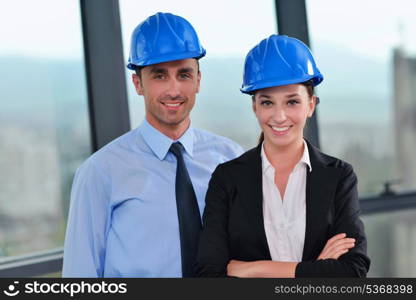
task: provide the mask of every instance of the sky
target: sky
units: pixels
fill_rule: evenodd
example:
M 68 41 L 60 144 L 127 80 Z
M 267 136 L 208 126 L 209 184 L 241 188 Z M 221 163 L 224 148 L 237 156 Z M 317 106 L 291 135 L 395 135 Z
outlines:
M 322 0 L 309 0 L 307 3 L 309 32 L 313 48 L 313 40 L 328 41 L 352 50 L 363 55 L 382 60 L 387 59 L 391 54 L 391 48 L 400 45 L 412 55 L 416 55 L 416 1 L 412 0 L 398 0 L 394 1 L 386 0 L 352 0 L 344 1 Z
M 79 8 L 79 1 L 71 0 L 39 0 L 35 1 L 27 0 L 0 0 L 0 55 L 7 55 L 54 58 L 83 58 L 83 53 L 81 23 Z
M 127 56 L 130 34 L 135 26 L 148 16 L 159 11 L 170 12 L 184 16 L 194 25 L 207 52 L 211 57 L 243 56 L 262 39 L 276 32 L 274 1 L 268 0 L 255 1 L 255 6 L 252 0 L 221 0 L 199 1 L 197 6 L 193 0 L 178 0 L 174 1 L 162 0 L 145 1 L 133 0 L 120 0 L 120 11 L 122 20 L 124 51 Z M 391 47 L 403 43 L 410 53 L 416 53 L 416 32 L 416 19 L 413 15 L 416 11 L 416 1 L 412 0 L 353 0 L 345 1 L 321 0 L 307 0 L 309 27 L 312 42 L 319 40 L 328 40 L 339 45 L 350 48 L 359 53 L 379 59 L 385 59 L 390 53 Z M 82 47 L 81 24 L 79 9 L 79 1 L 71 0 L 0 0 L 0 55 L 18 55 L 59 58 L 82 58 Z

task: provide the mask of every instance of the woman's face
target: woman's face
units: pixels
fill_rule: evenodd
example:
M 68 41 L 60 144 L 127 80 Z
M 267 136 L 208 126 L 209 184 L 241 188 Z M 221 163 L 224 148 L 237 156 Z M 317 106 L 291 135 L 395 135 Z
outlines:
M 293 84 L 289 85 L 267 88 L 256 91 L 253 103 L 253 109 L 264 134 L 265 142 L 275 147 L 284 148 L 299 143 L 303 137 L 303 131 L 307 118 L 312 116 L 315 106 L 316 100 L 315 96 L 309 96 L 307 87 L 301 84 Z

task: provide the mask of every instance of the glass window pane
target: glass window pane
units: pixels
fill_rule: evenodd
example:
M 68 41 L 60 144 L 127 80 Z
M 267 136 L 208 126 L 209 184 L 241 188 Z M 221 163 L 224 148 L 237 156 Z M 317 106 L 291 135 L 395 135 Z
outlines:
M 363 1 L 356 0 L 348 1 L 315 0 L 307 2 L 309 29 L 312 45 L 319 66 L 325 78 L 318 90 L 321 101 L 319 108 L 319 119 L 321 146 L 324 151 L 352 163 L 359 178 L 359 191 L 362 196 L 377 195 L 392 189 L 396 191 L 414 190 L 416 186 L 416 163 L 414 159 L 414 151 L 416 143 L 416 20 L 413 15 L 416 10 L 416 2 L 411 0 L 386 1 L 375 0 Z
M 0 261 L 6 257 L 50 249 L 63 245 L 67 211 L 72 180 L 76 168 L 91 152 L 84 65 L 79 1 L 27 1 L 20 0 L 1 2 L 0 9 L 0 182 Z
M 197 97 L 196 105 L 192 112 L 192 120 L 193 126 L 205 129 L 230 138 L 241 144 L 244 148 L 251 148 L 255 146 L 260 131 L 251 108 L 251 100 L 249 96 L 243 94 L 238 90 L 241 86 L 244 60 L 246 53 L 262 39 L 276 32 L 276 25 L 274 1 L 257 1 L 254 6 L 252 1 L 223 1 L 219 0 L 198 2 L 198 5 L 185 0 L 173 1 L 142 2 L 131 0 L 121 0 L 120 5 L 120 11 L 122 19 L 123 38 L 125 57 L 127 62 L 130 43 L 130 35 L 139 22 L 161 10 L 165 12 L 170 12 L 186 18 L 195 28 L 203 45 L 207 49 L 207 54 L 200 62 L 202 76 L 200 93 Z M 130 111 L 132 123 L 132 127 L 136 127 L 144 117 L 144 106 L 141 99 L 136 93 L 131 82 L 131 72 L 127 72 Z
M 366 232 L 368 240 L 368 254 L 372 261 L 368 277 L 416 277 L 416 253 L 415 249 L 416 245 L 416 209 L 410 209 L 410 210 L 391 212 L 372 214 L 362 218 L 366 225 Z

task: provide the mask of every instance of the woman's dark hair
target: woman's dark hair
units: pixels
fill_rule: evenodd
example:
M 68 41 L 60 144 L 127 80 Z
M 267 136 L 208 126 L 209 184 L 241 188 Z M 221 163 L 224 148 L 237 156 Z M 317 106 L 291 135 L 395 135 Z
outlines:
M 312 97 L 314 94 L 314 88 L 313 81 L 311 78 L 310 80 L 300 83 L 305 86 L 306 86 L 309 97 Z M 261 144 L 264 140 L 264 134 L 262 131 L 261 133 L 258 140 L 258 144 Z M 252 100 L 255 101 L 255 92 L 252 97 Z

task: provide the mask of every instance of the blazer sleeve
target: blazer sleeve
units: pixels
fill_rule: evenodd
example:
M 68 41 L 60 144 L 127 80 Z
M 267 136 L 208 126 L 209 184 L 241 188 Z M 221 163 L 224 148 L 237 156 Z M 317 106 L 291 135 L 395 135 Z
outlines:
M 305 261 L 300 262 L 297 266 L 295 272 L 295 277 L 366 277 L 370 264 L 370 259 L 366 256 L 367 244 L 363 222 L 359 219 L 360 209 L 357 187 L 357 178 L 351 165 L 345 163 L 340 181 L 336 190 L 334 204 L 334 221 L 329 233 L 328 239 L 339 233 L 346 233 L 348 237 L 355 238 L 355 246 L 345 254 L 336 259 L 332 259 Z
M 228 208 L 229 194 L 227 191 L 227 182 L 222 171 L 221 165 L 219 165 L 214 172 L 209 183 L 208 190 L 206 196 L 206 204 L 203 216 L 203 228 L 200 237 L 198 254 L 197 255 L 196 272 L 197 276 L 204 277 L 225 277 L 227 273 L 227 267 L 229 260 L 228 233 L 227 229 L 228 217 Z
M 355 238 L 355 246 L 345 254 L 336 259 L 313 260 L 300 262 L 296 268 L 295 277 L 365 277 L 370 267 L 370 260 L 367 255 L 367 241 L 365 236 L 363 223 L 360 219 L 360 207 L 357 188 L 357 178 L 351 165 L 345 163 L 340 181 L 336 190 L 334 202 L 334 222 L 330 229 L 328 239 L 339 233 L 346 233 L 348 237 Z

